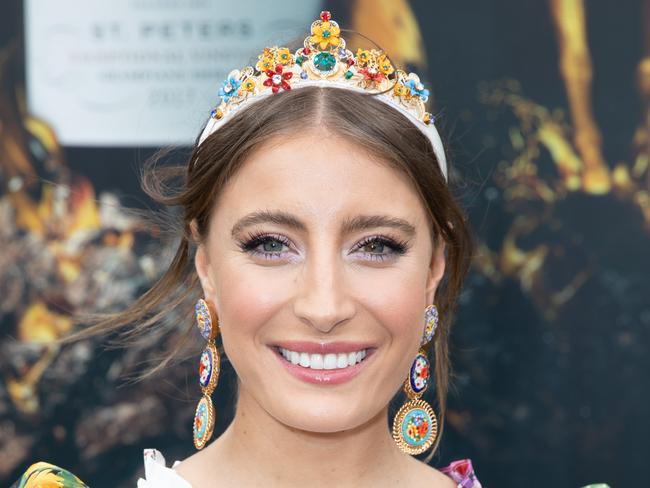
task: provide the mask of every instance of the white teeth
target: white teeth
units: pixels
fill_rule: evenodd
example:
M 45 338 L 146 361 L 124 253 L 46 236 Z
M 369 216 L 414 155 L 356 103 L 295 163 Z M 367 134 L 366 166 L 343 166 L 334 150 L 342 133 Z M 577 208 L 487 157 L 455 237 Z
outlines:
M 367 354 L 367 350 L 363 350 L 349 353 L 329 353 L 324 355 L 320 354 L 311 354 L 303 352 L 301 353 L 295 351 L 291 351 L 283 348 L 279 348 L 280 352 L 285 359 L 293 364 L 298 364 L 303 367 L 319 370 L 324 369 L 328 370 L 335 369 L 340 369 L 352 366 L 365 358 Z
M 333 353 L 329 353 L 324 356 L 324 360 L 323 363 L 324 369 L 336 369 L 337 367 L 337 355 Z
M 304 353 L 300 353 L 300 360 L 299 362 L 300 366 L 307 367 L 311 366 L 310 365 L 310 358 L 309 354 L 302 352 Z
M 348 362 L 347 355 L 345 354 L 338 354 L 337 357 L 336 367 L 339 368 L 344 368 L 348 366 Z
M 323 369 L 323 355 L 319 354 L 311 354 L 310 357 L 310 363 L 309 367 L 312 369 Z

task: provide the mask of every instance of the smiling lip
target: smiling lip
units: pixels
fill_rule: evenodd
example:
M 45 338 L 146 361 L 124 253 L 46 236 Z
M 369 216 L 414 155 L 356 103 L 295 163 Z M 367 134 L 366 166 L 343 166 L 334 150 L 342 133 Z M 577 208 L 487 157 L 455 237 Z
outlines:
M 271 346 L 276 348 L 280 347 L 291 351 L 308 353 L 313 354 L 342 353 L 347 353 L 359 351 L 364 349 L 373 350 L 377 348 L 369 343 L 355 342 L 345 342 L 341 341 L 326 343 L 318 343 L 306 341 L 299 341 L 291 340 L 289 341 L 284 341 L 271 344 Z
M 341 342 L 335 343 L 323 344 L 295 341 L 287 341 L 269 347 L 287 371 L 293 376 L 305 382 L 323 386 L 328 385 L 336 385 L 350 381 L 360 373 L 374 358 L 375 347 L 368 347 L 360 343 L 345 343 Z M 351 352 L 366 349 L 366 357 L 360 362 L 348 367 L 327 370 L 323 369 L 319 370 L 304 367 L 286 360 L 279 351 L 279 347 L 281 347 L 298 352 L 327 354 L 326 353 L 342 352 L 340 353 Z

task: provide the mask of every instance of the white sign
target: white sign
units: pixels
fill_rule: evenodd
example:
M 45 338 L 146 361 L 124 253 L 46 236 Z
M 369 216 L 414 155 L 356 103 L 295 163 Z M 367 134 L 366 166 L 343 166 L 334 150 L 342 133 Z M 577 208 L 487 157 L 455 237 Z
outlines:
M 301 40 L 308 35 L 311 22 L 317 18 L 321 1 L 315 0 L 56 0 L 25 0 L 25 21 L 27 93 L 29 111 L 52 125 L 62 144 L 86 146 L 158 146 L 193 143 L 219 98 L 217 94 L 222 81 L 230 70 L 248 65 L 266 46 Z

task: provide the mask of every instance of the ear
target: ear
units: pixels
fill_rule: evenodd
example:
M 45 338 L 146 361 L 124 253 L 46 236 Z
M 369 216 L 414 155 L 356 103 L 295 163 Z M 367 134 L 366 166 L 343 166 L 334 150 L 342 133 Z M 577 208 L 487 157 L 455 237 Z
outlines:
M 203 296 L 210 299 L 214 302 L 216 289 L 210 273 L 210 261 L 204 240 L 200 239 L 200 236 L 195 219 L 190 224 L 193 241 L 197 244 L 197 250 L 195 254 L 194 262 L 196 271 L 203 290 Z
M 443 239 L 439 239 L 434 248 L 430 265 L 426 288 L 426 296 L 427 304 L 433 304 L 436 290 L 444 274 L 446 262 L 445 253 L 446 244 Z

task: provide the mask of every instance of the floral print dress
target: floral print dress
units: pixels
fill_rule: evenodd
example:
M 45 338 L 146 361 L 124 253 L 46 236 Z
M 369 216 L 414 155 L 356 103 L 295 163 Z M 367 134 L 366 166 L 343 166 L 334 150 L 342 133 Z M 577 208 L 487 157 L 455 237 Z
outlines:
M 37 462 L 29 467 L 23 475 L 9 488 L 90 488 L 84 482 L 68 471 L 46 462 Z M 136 488 L 192 488 L 191 484 L 177 473 L 174 469 L 181 462 L 176 460 L 171 467 L 167 467 L 165 459 L 162 453 L 155 449 L 144 449 L 144 464 L 145 478 L 138 479 Z M 457 488 L 482 488 L 481 484 L 477 478 L 470 459 L 460 459 L 439 470 L 450 477 L 457 484 Z M 581 488 L 609 488 L 608 484 L 591 484 Z
M 181 462 L 176 460 L 171 467 L 166 467 L 165 459 L 160 451 L 153 449 L 146 449 L 144 453 L 145 475 L 145 479 L 139 478 L 137 488 L 192 488 L 188 482 L 179 476 L 173 468 Z M 464 459 L 452 463 L 440 471 L 451 477 L 457 484 L 457 488 L 482 488 L 482 486 L 476 477 L 470 459 Z
M 51 464 L 44 462 L 39 462 L 30 466 L 22 476 L 9 488 L 89 488 L 86 484 L 70 472 Z M 174 469 L 181 461 L 175 461 L 171 467 L 167 467 L 165 459 L 162 453 L 155 449 L 144 449 L 144 464 L 145 478 L 140 478 L 137 482 L 137 488 L 192 488 L 191 484 L 180 476 Z M 476 477 L 470 459 L 464 459 L 453 462 L 440 470 L 454 480 L 459 488 L 483 488 Z

